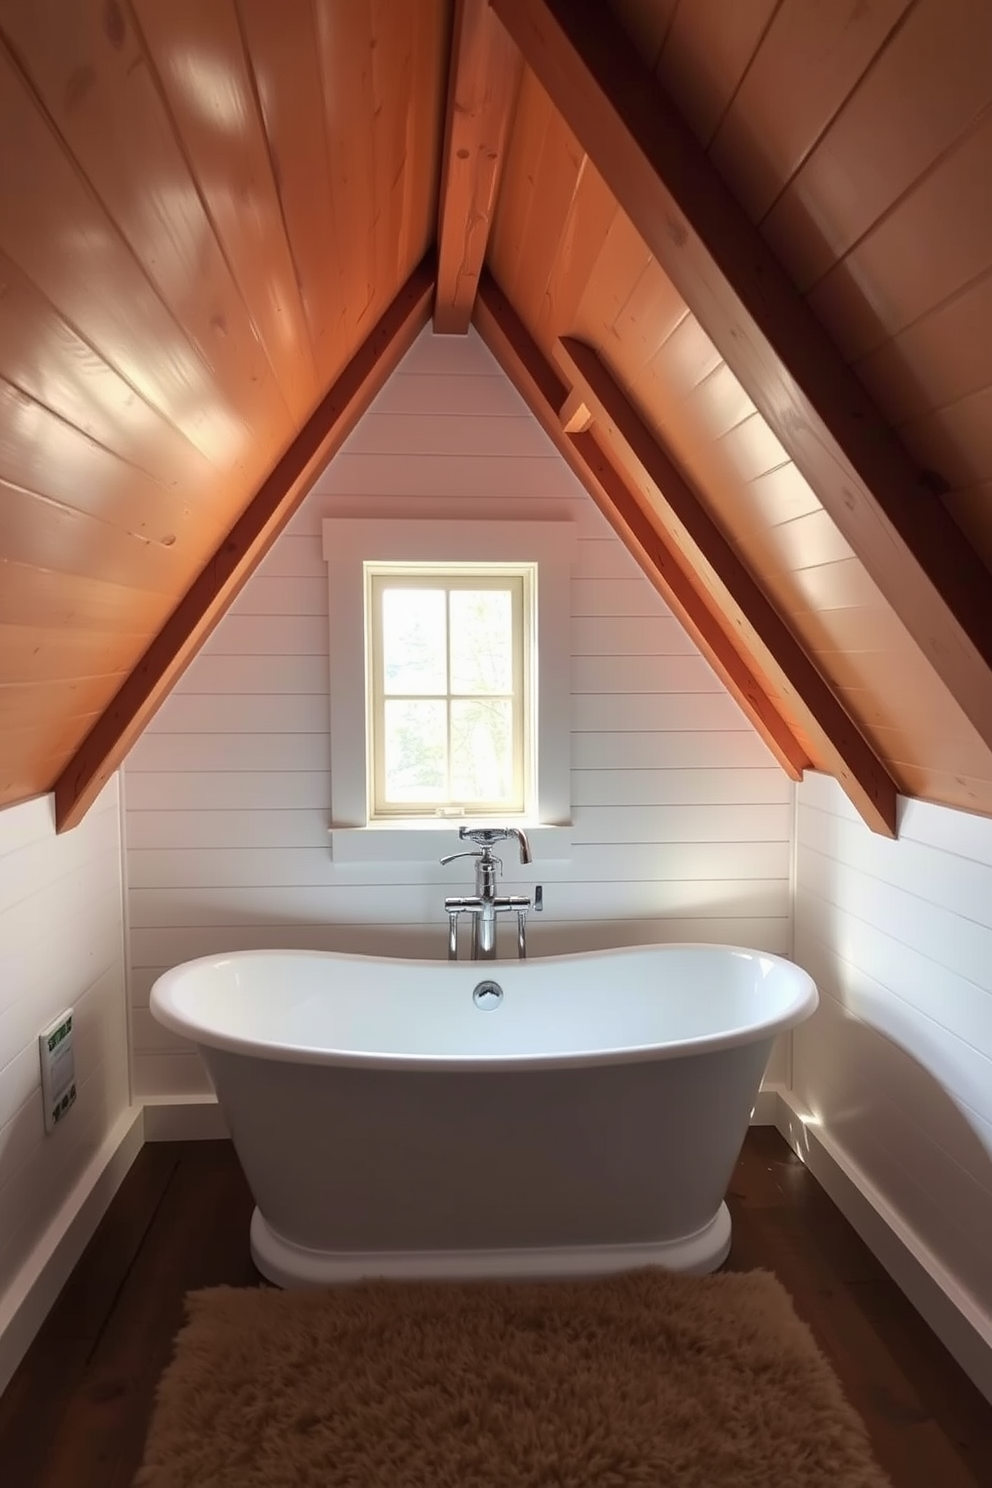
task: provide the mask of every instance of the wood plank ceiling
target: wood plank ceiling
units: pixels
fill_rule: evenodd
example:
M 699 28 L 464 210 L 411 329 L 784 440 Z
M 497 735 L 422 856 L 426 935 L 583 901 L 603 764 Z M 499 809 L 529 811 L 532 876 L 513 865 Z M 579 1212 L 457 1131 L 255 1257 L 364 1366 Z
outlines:
M 345 4 L 290 0 L 72 0 L 0 1 L 0 327 L 0 803 L 50 789 L 201 570 L 430 247 L 434 234 L 450 25 L 447 0 L 351 0 Z
M 727 8 L 718 0 L 660 6 L 625 0 L 616 13 L 706 150 L 870 394 L 903 449 L 925 467 L 934 502 L 953 516 L 987 565 L 992 549 L 992 456 L 987 423 L 963 404 L 990 397 L 992 343 L 987 305 L 992 253 L 989 145 L 976 169 L 974 135 L 984 130 L 992 104 L 992 73 L 973 59 L 992 55 L 992 12 L 986 4 L 954 0 L 871 6 L 766 0 Z M 563 335 L 593 346 L 632 407 L 668 453 L 903 792 L 992 812 L 992 751 L 909 631 L 916 620 L 908 593 L 900 613 L 891 605 L 699 322 L 532 71 L 524 75 L 489 252 L 491 272 L 547 359 L 561 362 Z M 814 737 L 748 638 L 748 656 L 817 766 L 839 774 L 836 751 Z M 632 474 L 645 507 L 670 537 L 663 495 L 631 457 L 614 423 L 600 420 L 605 443 Z M 941 213 L 929 214 L 912 200 L 947 171 L 954 177 Z M 970 577 L 978 602 L 992 619 L 992 592 L 985 564 Z M 915 332 L 926 360 L 919 370 L 894 343 Z M 969 303 L 973 319 L 956 315 L 953 333 L 923 322 L 944 322 L 957 296 Z M 887 232 L 887 218 L 894 211 L 914 226 L 906 235 Z M 495 1 L 508 20 L 535 7 Z M 833 235 L 837 245 L 813 264 L 812 249 Z M 907 389 L 916 385 L 915 417 L 905 419 Z M 925 71 L 927 116 L 921 126 L 920 75 Z M 887 300 L 900 291 L 903 303 L 883 322 Z M 867 250 L 875 236 L 888 237 L 888 249 Z M 957 336 L 965 373 L 945 335 Z M 841 208 L 859 217 L 842 231 Z M 956 158 L 962 150 L 972 158 L 971 174 Z M 583 5 L 536 8 L 573 13 Z M 610 153 L 591 143 L 601 165 Z M 907 258 L 915 264 L 911 299 Z
M 313 449 L 332 450 L 392 363 L 377 324 L 397 333 L 393 359 L 420 322 L 437 263 L 436 327 L 458 333 L 474 320 L 561 448 L 792 775 L 809 762 L 836 775 L 876 830 L 895 829 L 895 789 L 992 815 L 992 36 L 992 7 L 980 0 L 611 0 L 614 17 L 578 0 L 279 0 L 0 0 L 0 120 L 8 146 L 0 156 L 0 805 L 59 785 L 59 820 L 73 822 L 302 492 Z M 725 197 L 730 225 L 695 278 L 682 268 L 702 207 Z M 662 171 L 650 153 L 666 111 L 693 136 Z M 688 233 L 665 241 L 668 179 Z M 837 388 L 860 422 L 836 430 Z

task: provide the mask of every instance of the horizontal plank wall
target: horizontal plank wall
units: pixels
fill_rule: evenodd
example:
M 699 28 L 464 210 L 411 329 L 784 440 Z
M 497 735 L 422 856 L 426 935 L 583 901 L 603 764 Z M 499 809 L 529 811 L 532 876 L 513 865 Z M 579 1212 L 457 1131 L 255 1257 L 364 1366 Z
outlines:
M 612 532 L 477 337 L 436 337 L 424 332 L 127 759 L 125 781 L 135 1080 L 139 1095 L 166 1099 L 207 1089 L 199 1059 L 153 1022 L 147 1009 L 150 985 L 162 969 L 193 956 L 248 946 L 320 947 L 442 957 L 447 944 L 442 898 L 471 882 L 465 864 L 334 865 L 329 853 L 330 785 L 326 566 L 321 555 L 321 521 L 331 509 L 359 516 L 370 499 L 389 499 L 403 516 L 571 516 L 580 534 L 580 558 L 572 580 L 571 679 L 573 842 L 571 859 L 506 870 L 510 892 L 544 882 L 545 913 L 530 920 L 531 947 L 543 953 L 658 940 L 731 941 L 784 952 L 790 945 L 791 784 Z
M 992 1233 L 992 820 L 917 801 L 900 801 L 900 840 L 886 841 L 866 831 L 832 780 L 810 773 L 798 790 L 795 958 L 817 979 L 822 1001 L 816 1016 L 794 1034 L 792 1097 L 812 1115 L 811 1139 L 822 1134 L 841 1163 L 909 1235 L 909 1248 L 988 1346 L 981 1386 L 992 1393 L 992 1271 L 989 1264 L 989 1237 Z
M 118 781 L 113 777 L 80 828 L 56 838 L 51 795 L 0 811 L 0 1252 L 0 1390 L 13 1362 L 7 1332 L 19 1333 L 18 1318 L 48 1259 L 116 1149 L 115 1132 L 128 1121 L 129 1100 Z M 45 1135 L 38 1046 L 38 1033 L 70 1004 L 75 1008 L 75 1059 L 78 1094 L 75 1105 L 51 1135 Z

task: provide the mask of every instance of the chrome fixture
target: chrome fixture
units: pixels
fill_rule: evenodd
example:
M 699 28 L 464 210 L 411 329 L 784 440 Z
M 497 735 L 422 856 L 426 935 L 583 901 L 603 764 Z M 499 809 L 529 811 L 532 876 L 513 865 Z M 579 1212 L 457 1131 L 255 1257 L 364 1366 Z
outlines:
M 470 857 L 475 858 L 475 894 L 471 896 L 449 896 L 444 901 L 449 923 L 448 958 L 454 961 L 458 956 L 458 920 L 463 913 L 472 917 L 471 960 L 495 959 L 497 918 L 500 913 L 515 912 L 517 917 L 517 950 L 519 959 L 526 958 L 526 920 L 529 909 L 540 911 L 543 907 L 543 892 L 540 885 L 535 888 L 533 899 L 519 895 L 498 896 L 496 892 L 497 873 L 503 862 L 492 852 L 496 843 L 512 838 L 517 840 L 521 864 L 531 864 L 532 857 L 526 833 L 516 828 L 474 828 L 464 825 L 459 828 L 459 839 L 475 842 L 476 848 L 442 857 L 440 861 L 443 866 L 459 858 Z
M 503 997 L 503 991 L 499 984 L 491 980 L 486 980 L 479 983 L 473 991 L 473 1001 L 478 1008 L 483 1011 L 495 1010 L 501 1004 Z

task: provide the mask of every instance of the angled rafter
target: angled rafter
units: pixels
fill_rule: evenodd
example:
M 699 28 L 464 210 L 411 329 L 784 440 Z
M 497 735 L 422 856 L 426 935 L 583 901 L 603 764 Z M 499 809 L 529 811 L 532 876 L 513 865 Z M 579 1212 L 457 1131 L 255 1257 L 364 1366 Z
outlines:
M 492 13 L 487 0 L 456 0 L 451 58 L 438 229 L 438 274 L 433 326 L 437 333 L 465 334 L 469 326 L 495 208 L 500 177 L 521 69 L 520 54 Z
M 494 9 L 639 233 L 792 458 L 870 575 L 986 743 L 992 746 L 992 610 L 989 575 L 919 470 L 901 446 L 759 234 L 741 209 L 606 7 L 595 0 L 492 0 Z
M 561 410 L 569 401 L 569 391 L 553 366 L 547 361 L 491 275 L 483 273 L 473 319 L 484 340 L 608 521 L 625 543 L 791 779 L 800 779 L 809 759 L 740 652 L 714 616 L 677 559 L 635 497 L 626 479 L 592 432 L 567 432 L 561 424 Z
M 809 737 L 816 741 L 853 804 L 873 830 L 894 837 L 896 826 L 896 787 L 890 775 L 690 486 L 653 430 L 646 425 L 594 350 L 580 341 L 567 337 L 559 342 L 555 358 L 592 413 L 596 422 L 613 431 L 622 448 L 626 467 L 634 467 L 651 488 L 668 537 L 691 571 L 696 574 L 752 652 L 758 650 L 765 668 L 779 683 L 782 695 Z
M 56 821 L 61 832 L 78 822 L 308 492 L 311 485 L 375 396 L 429 317 L 435 281 L 433 253 L 411 275 L 198 577 L 111 703 L 79 747 L 55 785 Z

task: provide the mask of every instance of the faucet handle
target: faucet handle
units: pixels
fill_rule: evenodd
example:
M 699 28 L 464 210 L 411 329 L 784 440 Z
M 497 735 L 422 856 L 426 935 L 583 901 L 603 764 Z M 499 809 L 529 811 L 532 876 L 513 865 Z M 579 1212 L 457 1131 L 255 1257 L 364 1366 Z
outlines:
M 460 858 L 469 857 L 477 858 L 483 855 L 482 851 L 462 851 L 442 857 L 439 861 L 441 865 L 446 865 L 455 860 Z
M 472 827 L 464 824 L 459 827 L 459 839 L 475 841 L 484 851 L 488 851 L 498 842 L 512 838 L 516 839 L 519 845 L 521 863 L 531 863 L 532 857 L 526 833 L 520 829 L 512 827 Z
M 459 839 L 464 840 L 470 840 L 476 843 L 482 848 L 490 848 L 507 836 L 505 828 L 472 827 L 463 823 L 459 828 Z

